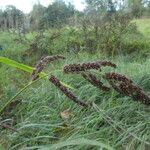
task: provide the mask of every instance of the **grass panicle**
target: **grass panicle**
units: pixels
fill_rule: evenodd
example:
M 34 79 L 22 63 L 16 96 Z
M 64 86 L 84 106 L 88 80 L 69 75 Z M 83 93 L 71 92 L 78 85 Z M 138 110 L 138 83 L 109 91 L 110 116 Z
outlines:
M 119 81 L 127 83 L 132 83 L 134 82 L 130 79 L 129 79 L 125 76 L 121 74 L 118 74 L 113 72 L 111 73 L 107 73 L 104 75 L 104 79 L 105 78 L 108 80 L 112 80 Z
M 50 56 L 42 57 L 41 59 L 37 64 L 34 70 L 33 71 L 31 77 L 32 75 L 32 79 L 33 81 L 37 79 L 38 77 L 39 79 L 39 75 L 38 75 L 44 68 L 49 62 L 58 61 L 56 60 L 61 60 L 65 59 L 65 57 L 61 55 L 52 55 L 54 56 Z
M 97 63 L 84 63 L 82 64 L 69 64 L 64 66 L 64 69 L 63 69 L 65 73 L 80 73 L 82 71 L 86 71 L 92 69 L 96 69 L 97 70 L 101 68 L 101 65 Z
M 89 105 L 87 103 L 83 102 L 80 100 L 79 99 L 76 95 L 75 97 L 75 94 L 66 87 L 63 85 L 61 83 L 59 79 L 53 75 L 52 74 L 49 78 L 49 81 L 55 85 L 58 89 L 62 91 L 62 93 L 63 93 L 70 99 L 74 102 L 83 107 L 88 107 Z
M 142 103 L 149 105 L 149 98 L 140 87 L 134 85 L 133 81 L 123 75 L 114 73 L 107 73 L 101 81 L 103 76 L 97 76 L 89 71 L 81 71 L 80 74 L 93 85 L 100 88 L 108 80 L 111 86 L 111 84 L 118 88 L 118 92 L 125 95 L 115 95 L 112 91 L 105 93 L 100 90 L 99 91 L 86 85 L 82 78 L 77 78 L 75 73 L 73 77 L 73 80 L 64 75 L 62 79 L 69 82 L 73 81 L 77 82 L 79 93 L 82 97 L 86 97 L 91 100 L 96 100 L 92 104 L 85 101 L 81 101 L 78 95 L 74 95 L 69 87 L 54 76 L 52 74 L 49 80 L 71 100 L 66 103 L 62 106 L 61 95 L 56 98 L 55 89 L 52 88 L 50 93 L 48 87 L 50 83 L 44 80 L 37 85 L 39 86 L 31 86 L 40 79 L 31 82 L 18 92 L 1 108 L 0 113 L 3 113 L 2 120 L 0 124 L 2 135 L 0 141 L 4 139 L 7 132 L 10 139 L 6 138 L 6 143 L 8 143 L 7 149 L 20 149 L 25 146 L 25 149 L 36 149 L 34 145 L 46 145 L 50 142 L 54 143 L 58 143 L 59 140 L 76 139 L 80 137 L 85 137 L 89 139 L 94 137 L 93 140 L 98 141 L 102 138 L 102 142 L 106 141 L 107 145 L 110 141 L 113 147 L 120 149 L 131 149 L 126 144 L 131 145 L 135 142 L 133 146 L 137 149 L 140 145 L 140 149 L 144 149 L 146 144 L 148 148 L 150 144 L 149 139 L 149 133 L 148 131 L 149 123 L 147 119 L 149 115 L 149 107 L 144 107 L 132 102 L 130 104 L 124 96 L 128 96 L 138 101 L 142 101 Z M 149 72 L 148 71 L 150 62 L 149 60 L 141 64 L 141 72 L 139 72 L 139 64 L 135 63 L 121 64 L 119 65 L 128 68 L 132 72 L 128 72 L 133 75 L 137 81 L 141 78 L 142 84 L 145 90 L 148 89 Z M 65 119 L 60 120 L 59 115 L 63 111 L 68 107 L 75 116 L 66 121 Z M 87 111 L 83 111 L 78 108 L 74 109 L 69 104 L 75 103 L 87 109 L 83 109 Z M 22 65 L 20 68 L 28 72 L 32 72 L 33 68 Z M 56 75 L 62 75 L 62 70 L 51 70 L 50 74 L 59 73 Z M 88 145 L 78 145 L 76 149 L 85 149 L 89 147 Z M 48 78 L 47 74 L 42 72 L 38 75 L 43 79 Z M 12 102 L 18 101 L 18 97 L 21 102 L 17 107 Z M 109 66 L 109 62 L 103 63 L 100 66 Z M 15 124 L 11 124 L 13 119 L 12 117 L 16 117 L 15 120 L 16 120 Z M 6 116 L 6 110 L 12 114 Z M 144 77 L 140 78 L 141 73 L 145 75 Z M 57 99 L 57 104 L 52 100 Z M 80 61 L 76 58 L 74 62 Z M 14 66 L 18 65 L 15 61 Z M 121 103 L 120 104 L 120 100 L 125 102 Z M 95 149 L 92 145 L 90 148 Z M 10 60 L 6 63 L 10 64 Z M 10 103 L 14 106 L 11 107 Z M 89 61 L 89 63 L 91 58 L 90 56 Z M 94 103 L 98 102 L 98 104 Z M 68 144 L 70 144 L 69 140 Z
M 113 68 L 117 68 L 117 65 L 113 63 L 110 61 L 97 61 L 98 64 L 99 62 L 101 66 L 109 66 Z
M 141 88 L 136 85 L 132 84 L 128 84 L 122 83 L 119 85 L 119 87 L 124 95 L 126 95 L 132 97 L 135 101 L 139 101 L 146 105 L 150 105 L 150 96 L 147 95 Z
M 90 73 L 86 73 L 85 72 L 81 73 L 82 77 L 92 84 L 94 86 L 104 91 L 110 91 L 110 88 L 106 86 L 98 79 L 97 78 L 94 74 Z
M 108 80 L 108 81 L 116 91 L 120 93 L 130 97 L 134 100 L 136 101 L 140 101 L 142 103 L 146 105 L 150 105 L 150 96 L 146 95 L 146 94 L 142 89 L 142 88 L 134 84 L 134 82 L 130 79 L 123 75 L 115 73 L 106 73 L 104 76 L 104 78 Z
M 89 70 L 94 69 L 98 70 L 100 69 L 101 71 L 101 67 L 104 66 L 110 66 L 114 68 L 118 67 L 113 63 L 109 61 L 94 61 L 96 62 L 91 62 L 80 64 L 69 64 L 65 65 L 63 69 L 65 73 L 80 73 L 80 72 Z

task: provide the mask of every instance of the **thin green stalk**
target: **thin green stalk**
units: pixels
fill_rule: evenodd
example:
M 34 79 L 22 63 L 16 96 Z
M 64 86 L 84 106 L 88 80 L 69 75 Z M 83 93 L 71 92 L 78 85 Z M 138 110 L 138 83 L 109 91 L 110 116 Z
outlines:
M 34 81 L 29 82 L 26 86 L 25 86 L 14 96 L 0 109 L 0 114 L 2 114 L 2 113 L 7 106 L 19 95 L 29 87 L 35 83 L 36 82 L 42 79 L 43 78 L 48 77 L 48 75 L 46 74 L 42 76 L 38 79 Z M 75 89 L 74 88 L 62 82 L 61 83 L 65 86 L 66 86 L 71 89 Z M 53 72 L 60 71 L 62 70 L 54 70 L 56 71 L 51 71 Z
M 94 102 L 93 107 L 96 111 L 101 113 L 102 114 L 104 119 L 119 133 L 122 131 L 124 132 L 127 132 L 126 129 L 121 126 L 112 119 L 111 120 L 111 116 L 110 118 L 107 114 L 104 113 L 102 109 L 100 109 Z M 147 141 L 145 141 L 143 140 L 133 133 L 129 132 L 128 134 L 133 137 L 137 140 L 147 145 L 150 145 L 150 143 Z M 121 131 L 120 131 L 116 128 L 119 128 Z
M 0 114 L 2 114 L 2 113 L 7 106 L 19 95 L 29 87 L 35 83 L 36 82 L 43 78 L 48 76 L 49 75 L 44 75 L 46 76 L 43 76 L 38 79 L 34 81 L 29 82 L 26 86 L 25 86 L 15 95 L 0 109 Z

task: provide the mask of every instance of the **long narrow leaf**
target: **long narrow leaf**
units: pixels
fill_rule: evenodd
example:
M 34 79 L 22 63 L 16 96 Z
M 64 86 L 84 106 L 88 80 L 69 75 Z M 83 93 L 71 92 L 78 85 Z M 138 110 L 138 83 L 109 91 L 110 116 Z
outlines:
M 77 140 L 73 140 L 61 142 L 57 144 L 55 144 L 49 147 L 41 149 L 44 150 L 55 150 L 68 146 L 78 145 L 82 145 L 85 146 L 83 145 L 90 146 L 96 146 L 102 148 L 104 148 L 108 150 L 114 150 L 112 147 L 101 142 L 96 141 L 92 140 L 84 139 L 75 139 Z
M 93 140 L 86 139 L 82 138 L 83 139 L 68 140 L 69 141 L 59 142 L 59 143 L 48 146 L 47 145 L 45 146 L 39 146 L 39 147 L 37 146 L 29 147 L 21 149 L 22 150 L 31 150 L 35 149 L 46 150 L 58 150 L 64 148 L 64 150 L 66 146 L 93 146 L 106 149 L 107 150 L 113 150 L 115 149 L 110 146 L 101 142 Z
M 24 64 L 20 63 L 17 62 L 8 58 L 4 57 L 0 57 L 0 62 L 11 66 L 22 70 L 30 73 L 32 72 L 34 68 Z M 39 74 L 41 75 L 39 76 L 43 76 L 47 75 L 43 72 Z
M 4 57 L 0 57 L 0 62 L 8 65 L 19 69 L 25 71 L 29 73 L 33 73 L 32 72 L 34 68 L 24 64 L 20 63 L 17 62 L 8 58 Z M 40 75 L 40 77 L 43 77 L 46 76 L 44 77 L 48 76 L 46 73 L 42 72 L 38 75 Z M 75 89 L 69 85 L 68 85 L 65 83 L 61 82 L 61 83 L 71 89 Z

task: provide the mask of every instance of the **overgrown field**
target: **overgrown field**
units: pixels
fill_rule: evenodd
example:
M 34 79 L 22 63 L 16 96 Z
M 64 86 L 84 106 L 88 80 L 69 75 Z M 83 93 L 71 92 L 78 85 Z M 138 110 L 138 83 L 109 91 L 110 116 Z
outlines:
M 0 111 L 5 105 L 5 104 L 13 98 L 14 102 L 6 107 L 4 113 L 0 115 L 1 122 L 0 131 L 0 145 L 5 149 L 13 150 L 18 149 L 56 149 L 58 148 L 67 150 L 85 150 L 112 149 L 123 150 L 121 149 L 134 150 L 146 150 L 150 149 L 150 107 L 139 102 L 135 101 L 131 98 L 118 93 L 114 90 L 105 92 L 97 88 L 88 82 L 79 74 L 67 74 L 63 72 L 63 68 L 64 64 L 82 63 L 100 60 L 107 60 L 111 61 L 117 65 L 116 69 L 106 67 L 101 70 L 92 70 L 91 72 L 97 75 L 100 80 L 103 73 L 108 72 L 114 72 L 123 74 L 133 80 L 135 84 L 141 87 L 147 95 L 150 95 L 150 59 L 149 54 L 150 50 L 146 50 L 146 55 L 135 53 L 131 55 L 125 55 L 121 54 L 116 56 L 110 57 L 103 55 L 99 52 L 92 54 L 88 52 L 82 51 L 77 54 L 71 52 L 69 53 L 65 51 L 61 52 L 67 59 L 56 62 L 49 63 L 44 70 L 49 76 L 54 75 L 60 79 L 64 83 L 69 86 L 76 96 L 84 102 L 92 102 L 94 106 L 85 109 L 75 103 L 68 98 L 46 78 L 40 78 L 31 83 L 31 74 L 9 66 L 5 64 L 0 63 Z M 6 33 L 1 33 L 0 40 L 1 43 L 6 43 L 5 46 L 6 50 L 0 51 L 0 55 L 34 67 L 40 57 L 35 55 L 25 57 L 22 56 L 28 47 L 27 44 L 16 44 L 17 41 L 12 41 L 15 37 L 15 35 Z M 149 37 L 150 25 L 144 18 L 143 20 L 135 20 L 138 24 L 138 29 L 142 35 L 141 43 L 146 40 L 147 44 L 150 39 Z M 29 39 L 33 39 L 33 34 L 29 33 L 27 37 Z M 60 44 L 55 47 L 59 49 L 63 43 Z M 4 124 L 10 124 L 7 126 L 1 126 Z M 104 81 L 107 86 L 109 82 Z

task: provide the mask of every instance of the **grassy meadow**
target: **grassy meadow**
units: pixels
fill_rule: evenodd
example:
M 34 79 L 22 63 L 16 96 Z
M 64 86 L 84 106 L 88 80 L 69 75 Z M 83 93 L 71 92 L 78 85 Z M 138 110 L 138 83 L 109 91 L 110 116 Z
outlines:
M 140 32 L 144 34 L 144 36 L 147 36 L 145 37 L 150 38 L 150 24 L 149 26 L 150 22 L 150 19 L 148 18 L 144 18 L 142 19 L 138 19 L 134 21 L 137 23 L 138 29 Z
M 146 49 L 146 53 L 142 54 L 135 53 L 131 55 L 126 55 L 106 56 L 99 52 L 92 54 L 84 51 L 79 52 L 78 54 L 59 51 L 66 57 L 66 60 L 51 63 L 43 70 L 49 75 L 32 82 L 31 81 L 31 74 L 5 64 L 0 63 L 0 111 L 10 100 L 14 101 L 6 107 L 4 113 L 0 117 L 2 123 L 10 123 L 12 128 L 7 128 L 0 126 L 0 141 L 1 149 L 15 150 L 19 149 L 24 150 L 37 149 L 56 150 L 54 149 L 71 150 L 89 150 L 112 149 L 123 150 L 121 149 L 132 150 L 150 150 L 150 110 L 149 106 L 144 105 L 139 102 L 134 101 L 130 98 L 117 93 L 114 89 L 106 93 L 87 82 L 80 74 L 65 74 L 62 67 L 66 64 L 81 63 L 99 60 L 107 60 L 111 61 L 117 65 L 117 69 L 112 69 L 108 67 L 102 68 L 102 72 L 98 71 L 91 71 L 94 73 L 100 78 L 106 72 L 114 72 L 123 74 L 130 78 L 138 85 L 143 88 L 146 93 L 150 96 L 150 49 Z M 0 43 L 4 43 L 3 46 L 5 50 L 0 50 L 0 56 L 3 56 L 24 64 L 34 67 L 37 61 L 38 57 L 34 56 L 23 58 L 24 51 L 29 48 L 27 44 L 21 44 L 14 40 L 16 35 L 14 33 L 0 32 Z M 70 86 L 72 91 L 82 100 L 86 102 L 93 102 L 93 108 L 84 109 L 70 100 L 50 82 L 47 77 L 53 74 L 58 77 L 61 81 Z M 133 20 L 137 25 L 140 35 L 139 39 L 150 45 L 150 19 Z M 36 33 L 29 33 L 27 36 L 28 39 L 32 39 Z M 108 83 L 104 81 L 107 86 Z

